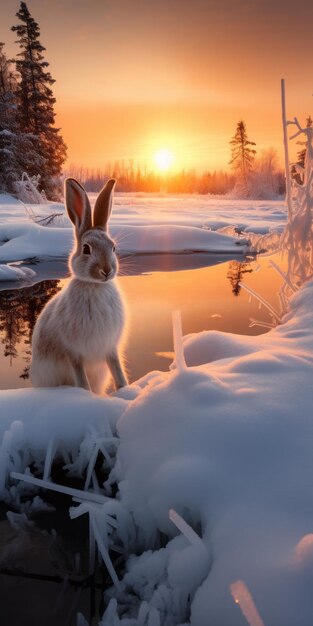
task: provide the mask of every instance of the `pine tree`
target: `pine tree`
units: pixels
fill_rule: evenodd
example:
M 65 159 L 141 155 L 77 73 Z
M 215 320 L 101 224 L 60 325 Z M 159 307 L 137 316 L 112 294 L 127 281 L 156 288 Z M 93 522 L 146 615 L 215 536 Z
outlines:
M 28 174 L 32 175 L 41 174 L 40 185 L 50 199 L 58 199 L 60 179 L 63 164 L 66 157 L 66 147 L 60 133 L 60 129 L 55 127 L 55 115 L 54 108 L 55 100 L 51 87 L 55 82 L 47 68 L 49 64 L 45 61 L 43 53 L 45 49 L 39 41 L 40 33 L 39 26 L 32 17 L 25 2 L 21 2 L 19 10 L 16 15 L 21 23 L 11 29 L 17 33 L 17 42 L 21 50 L 16 61 L 16 68 L 19 78 L 17 89 L 18 121 L 21 132 L 33 134 L 38 140 L 38 152 L 42 162 L 40 172 L 38 170 L 38 163 L 29 163 Z
M 22 178 L 23 171 L 27 170 L 29 162 L 41 164 L 43 162 L 38 155 L 36 150 L 38 142 L 32 134 L 20 132 L 18 127 L 16 97 L 17 83 L 11 62 L 6 56 L 4 49 L 4 44 L 0 42 L 0 191 L 15 193 L 15 183 Z
M 248 196 L 250 192 L 250 175 L 253 167 L 254 159 L 256 152 L 257 151 L 249 146 L 256 146 L 255 142 L 248 141 L 246 126 L 242 120 L 237 123 L 236 133 L 230 142 L 231 148 L 231 159 L 230 164 L 234 170 L 238 173 L 238 183 L 244 194 Z

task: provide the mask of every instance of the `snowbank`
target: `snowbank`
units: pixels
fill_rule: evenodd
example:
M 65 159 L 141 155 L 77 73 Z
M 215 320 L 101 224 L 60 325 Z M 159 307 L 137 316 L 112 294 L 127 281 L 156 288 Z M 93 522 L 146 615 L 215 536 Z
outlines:
M 240 240 L 214 232 L 193 227 L 169 225 L 170 226 L 132 226 L 122 227 L 112 226 L 110 230 L 112 237 L 116 239 L 118 244 L 118 251 L 120 255 L 130 254 L 179 253 L 202 252 L 231 254 L 236 255 L 244 253 L 245 247 L 240 245 Z M 5 262 L 28 259 L 34 257 L 43 258 L 56 257 L 54 258 L 67 257 L 73 247 L 74 236 L 72 227 L 67 228 L 45 227 L 31 222 L 19 224 L 9 223 L 0 224 L 0 261 Z
M 0 282 L 14 281 L 19 280 L 27 280 L 35 276 L 35 272 L 29 268 L 16 267 L 16 266 L 8 264 L 8 265 L 0 265 Z
M 154 373 L 136 400 L 130 404 L 117 424 L 121 442 L 117 453 L 121 501 L 130 510 L 141 533 L 142 542 L 148 549 L 157 537 L 158 530 L 172 537 L 176 530 L 169 518 L 169 509 L 174 508 L 197 529 L 207 549 L 206 569 L 195 548 L 184 539 L 169 543 L 165 549 L 148 552 L 131 560 L 125 578 L 125 588 L 131 584 L 136 594 L 160 610 L 160 615 L 171 615 L 162 624 L 179 624 L 186 616 L 174 600 L 177 588 L 187 603 L 187 593 L 197 589 L 192 602 L 190 623 L 194 626 L 224 625 L 241 626 L 246 622 L 230 594 L 230 584 L 243 579 L 251 592 L 265 624 L 310 626 L 312 618 L 313 603 L 310 587 L 313 572 L 312 527 L 313 506 L 312 491 L 313 462 L 312 447 L 312 408 L 313 342 L 312 329 L 313 283 L 309 283 L 293 300 L 291 312 L 280 327 L 261 337 L 240 338 L 209 332 L 199 337 L 187 337 L 185 341 L 187 361 L 213 362 L 166 375 Z
M 238 238 L 229 236 L 236 234 L 236 229 L 246 233 L 254 232 L 264 234 L 274 230 L 280 233 L 286 224 L 286 209 L 283 202 L 275 201 L 261 202 L 235 201 L 219 197 L 189 195 L 179 196 L 164 196 L 120 193 L 115 195 L 114 210 L 110 221 L 112 236 L 118 240 L 120 254 L 136 253 L 140 254 L 166 252 L 182 252 L 199 251 L 230 254 L 238 252 L 235 242 Z M 51 203 L 40 205 L 26 205 L 8 195 L 0 194 L 0 262 L 22 260 L 35 256 L 42 258 L 68 256 L 73 244 L 73 234 L 71 224 L 61 203 Z M 61 213 L 62 217 L 44 227 L 32 222 L 30 218 L 41 219 Z M 231 228 L 227 238 L 218 238 L 217 230 Z M 90 194 L 91 205 L 95 202 L 96 194 Z
M 74 240 L 72 229 L 66 228 L 50 228 L 38 225 L 28 220 L 27 223 L 18 222 L 17 224 L 9 222 L 0 225 L 0 261 L 6 262 L 29 259 L 34 257 L 43 258 L 56 257 L 54 258 L 67 257 L 72 249 Z
M 113 225 L 110 229 L 111 234 L 118 241 L 118 248 L 121 253 L 136 253 L 140 254 L 149 253 L 180 253 L 203 252 L 233 254 L 237 254 L 244 251 L 245 247 L 242 243 L 240 239 L 190 226 L 162 225 L 133 226 L 119 227 Z
M 24 471 L 31 461 L 35 461 L 38 465 L 43 464 L 50 441 L 54 441 L 54 454 L 61 454 L 65 460 L 68 454 L 72 454 L 74 460 L 78 454 L 78 448 L 83 440 L 95 434 L 99 437 L 106 435 L 112 437 L 112 431 L 115 427 L 116 418 L 123 412 L 126 402 L 122 399 L 100 398 L 80 388 L 63 387 L 58 389 L 28 389 L 6 390 L 0 391 L 0 438 L 1 442 L 0 455 L 0 490 L 3 490 L 9 470 Z
M 170 195 L 146 194 L 116 193 L 114 203 L 114 210 L 111 220 L 112 224 L 126 225 L 163 224 L 177 224 L 200 227 L 206 226 L 214 230 L 231 225 L 237 226 L 244 230 L 251 232 L 268 232 L 270 228 L 282 228 L 286 225 L 287 213 L 284 201 L 258 201 L 231 199 L 219 196 L 201 195 Z M 96 194 L 89 194 L 92 205 L 95 201 Z

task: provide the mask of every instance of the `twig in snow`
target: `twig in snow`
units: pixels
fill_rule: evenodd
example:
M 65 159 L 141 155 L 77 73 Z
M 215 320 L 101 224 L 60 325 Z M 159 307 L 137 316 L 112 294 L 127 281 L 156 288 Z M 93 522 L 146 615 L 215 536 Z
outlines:
M 34 220 L 32 220 L 36 222 L 35 223 L 44 225 L 46 226 L 50 224 L 54 221 L 55 218 L 60 217 L 64 217 L 64 213 L 63 212 L 61 213 L 54 213 L 44 217 L 36 216 Z

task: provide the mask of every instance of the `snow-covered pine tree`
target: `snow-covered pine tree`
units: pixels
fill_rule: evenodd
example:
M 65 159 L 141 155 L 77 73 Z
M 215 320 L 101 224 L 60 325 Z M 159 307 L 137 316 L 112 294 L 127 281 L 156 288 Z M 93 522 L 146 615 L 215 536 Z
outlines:
M 37 146 L 38 142 L 35 136 L 29 133 L 20 132 L 17 119 L 16 93 L 17 83 L 11 61 L 7 57 L 4 51 L 4 44 L 0 42 L 0 191 L 15 193 L 15 183 L 21 179 L 23 172 L 28 170 L 29 163 L 37 163 L 38 167 L 42 164 L 42 160 L 37 153 Z
M 241 120 L 237 124 L 235 135 L 230 142 L 231 148 L 231 159 L 229 163 L 236 172 L 238 176 L 236 186 L 243 196 L 250 196 L 250 176 L 253 166 L 256 150 L 252 146 L 256 146 L 255 142 L 248 140 L 247 132 L 245 123 Z
M 32 17 L 25 2 L 21 2 L 19 10 L 16 15 L 20 21 L 19 25 L 11 27 L 13 31 L 17 33 L 17 42 L 21 50 L 16 61 L 16 69 L 19 77 L 17 91 L 18 120 L 21 132 L 34 134 L 38 139 L 38 152 L 42 162 L 40 169 L 38 169 L 38 163 L 30 163 L 27 172 L 31 175 L 41 174 L 40 186 L 45 192 L 49 199 L 58 199 L 60 191 L 60 181 L 62 166 L 66 157 L 66 146 L 60 133 L 60 129 L 55 127 L 55 115 L 54 108 L 55 100 L 51 87 L 55 82 L 47 68 L 49 64 L 44 59 L 43 53 L 45 49 L 39 41 L 40 33 L 39 26 Z

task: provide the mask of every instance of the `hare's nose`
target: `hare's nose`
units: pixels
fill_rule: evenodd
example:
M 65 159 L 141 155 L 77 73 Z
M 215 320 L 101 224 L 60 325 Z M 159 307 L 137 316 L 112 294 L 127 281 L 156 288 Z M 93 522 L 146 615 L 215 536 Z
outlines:
M 107 279 L 108 274 L 103 270 L 101 269 L 99 269 L 99 272 L 100 276 L 106 279 Z

